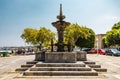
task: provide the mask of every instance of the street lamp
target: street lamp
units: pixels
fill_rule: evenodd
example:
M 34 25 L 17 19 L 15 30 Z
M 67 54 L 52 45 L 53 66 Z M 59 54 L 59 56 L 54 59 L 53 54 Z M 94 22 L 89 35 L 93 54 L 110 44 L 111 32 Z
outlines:
M 98 55 L 98 37 L 96 40 L 97 52 Z

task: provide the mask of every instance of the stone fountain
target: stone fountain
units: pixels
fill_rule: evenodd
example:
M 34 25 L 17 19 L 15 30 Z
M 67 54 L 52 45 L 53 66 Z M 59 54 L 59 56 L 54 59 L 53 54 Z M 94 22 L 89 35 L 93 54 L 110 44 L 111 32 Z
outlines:
M 74 52 L 67 52 L 69 51 L 65 52 L 64 48 L 65 47 L 63 46 L 70 45 L 67 47 L 69 48 L 69 46 L 70 46 L 72 45 L 66 44 L 63 42 L 64 38 L 64 32 L 65 28 L 69 26 L 70 24 L 70 22 L 68 22 L 64 21 L 65 17 L 62 13 L 62 4 L 60 4 L 60 13 L 57 17 L 58 21 L 54 22 L 52 22 L 52 25 L 57 29 L 58 35 L 58 43 L 54 44 L 57 46 L 57 52 L 51 52 L 53 51 L 49 52 L 40 52 L 37 54 L 36 55 L 36 60 L 35 58 L 36 61 L 41 60 L 42 60 L 47 63 L 76 63 L 77 60 L 84 60 L 85 62 L 86 58 L 86 53 Z M 52 43 L 51 45 L 53 45 Z M 53 41 L 52 42 L 53 44 Z
M 58 35 L 58 43 L 56 43 L 57 48 L 57 52 L 53 52 L 53 44 L 51 44 L 52 46 L 51 52 L 39 52 L 35 54 L 35 60 L 33 61 L 27 62 L 26 65 L 21 65 L 21 68 L 17 68 L 16 71 L 21 72 L 21 71 L 23 72 L 23 76 L 98 76 L 98 72 L 105 72 L 108 70 L 100 67 L 102 66 L 96 64 L 96 63 L 91 61 L 87 61 L 86 54 L 86 52 L 65 52 L 64 47 L 64 46 L 68 45 L 63 42 L 64 38 L 64 36 L 63 36 L 65 28 L 70 25 L 70 23 L 62 20 L 66 18 L 64 17 L 66 16 L 62 15 L 62 4 L 60 4 L 60 13 L 57 17 L 58 21 L 54 22 L 52 22 L 52 25 L 57 29 Z M 52 43 L 54 42 L 52 41 L 51 41 Z
M 57 52 L 64 52 L 65 51 L 64 48 L 65 45 L 63 41 L 64 40 L 64 36 L 62 35 L 64 35 L 64 31 L 66 27 L 70 25 L 70 23 L 62 20 L 66 18 L 64 17 L 66 16 L 62 15 L 62 4 L 60 4 L 60 13 L 57 17 L 58 21 L 52 23 L 53 26 L 57 29 L 58 35 L 58 39 L 57 48 Z
M 62 13 L 62 4 L 60 4 L 60 13 L 57 17 L 58 21 L 54 22 L 52 22 L 52 25 L 57 29 L 58 35 L 58 43 L 56 43 L 57 48 L 57 52 L 55 52 L 45 53 L 45 62 L 54 63 L 54 62 L 57 63 L 67 63 L 76 62 L 76 53 L 72 52 L 65 52 L 64 47 L 66 45 L 68 45 L 63 42 L 64 38 L 63 34 L 64 36 L 64 31 L 66 27 L 70 25 L 70 23 L 65 21 L 64 22 L 65 17 Z

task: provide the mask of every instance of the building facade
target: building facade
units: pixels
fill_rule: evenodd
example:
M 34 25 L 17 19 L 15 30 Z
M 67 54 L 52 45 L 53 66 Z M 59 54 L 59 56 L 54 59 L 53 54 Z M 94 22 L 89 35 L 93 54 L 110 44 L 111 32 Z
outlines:
M 103 36 L 104 38 L 105 34 L 97 34 L 95 37 L 95 41 L 94 48 L 100 49 L 104 48 L 103 41 Z

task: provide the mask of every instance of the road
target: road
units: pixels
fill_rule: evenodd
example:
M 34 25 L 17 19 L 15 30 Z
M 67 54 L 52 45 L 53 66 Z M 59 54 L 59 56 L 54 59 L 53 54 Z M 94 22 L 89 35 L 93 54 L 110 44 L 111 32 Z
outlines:
M 102 55 L 94 54 L 87 54 L 87 59 L 90 61 L 94 61 L 98 64 L 100 64 L 102 68 L 107 68 L 108 71 L 104 73 L 103 72 L 103 76 L 95 77 L 78 77 L 80 76 L 76 77 L 64 77 L 66 76 L 60 77 L 44 77 L 30 78 L 32 77 L 28 78 L 17 77 L 21 75 L 20 73 L 16 73 L 15 70 L 15 69 L 20 67 L 21 65 L 26 63 L 28 61 L 33 61 L 34 59 L 34 55 L 19 55 L 7 57 L 0 57 L 0 80 L 9 80 L 7 79 L 12 80 L 40 80 L 38 79 L 45 80 L 120 80 L 120 55 L 119 57 L 111 56 Z
M 107 68 L 108 72 L 107 70 L 107 73 L 105 73 L 107 77 L 113 78 L 109 80 L 120 80 L 120 56 L 116 57 L 118 56 L 110 56 L 106 55 L 108 56 L 104 55 L 94 54 L 89 54 L 87 58 L 90 60 L 97 62 L 96 63 L 101 65 L 102 67 Z

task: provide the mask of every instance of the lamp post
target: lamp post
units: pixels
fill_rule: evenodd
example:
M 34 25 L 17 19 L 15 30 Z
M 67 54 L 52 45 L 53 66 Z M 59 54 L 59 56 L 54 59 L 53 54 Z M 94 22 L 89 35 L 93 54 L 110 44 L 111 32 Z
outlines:
M 98 55 L 98 37 L 96 40 L 97 52 Z

